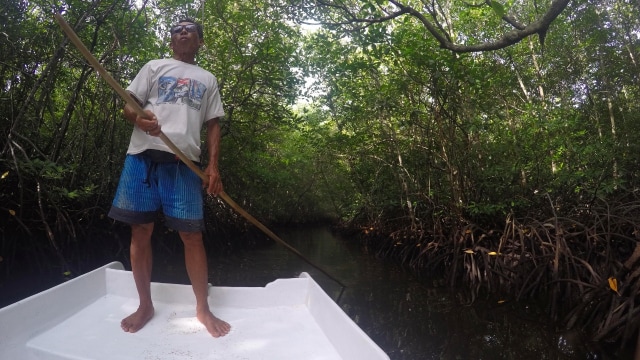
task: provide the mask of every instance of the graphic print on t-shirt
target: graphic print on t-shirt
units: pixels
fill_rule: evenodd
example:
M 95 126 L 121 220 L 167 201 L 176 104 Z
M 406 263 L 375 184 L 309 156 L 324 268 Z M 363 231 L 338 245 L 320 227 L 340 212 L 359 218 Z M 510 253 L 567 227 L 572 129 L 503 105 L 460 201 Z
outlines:
M 168 76 L 159 77 L 158 90 L 158 99 L 156 104 L 176 104 L 179 102 L 187 105 L 199 111 L 203 100 L 202 99 L 206 90 L 206 86 L 202 83 L 196 80 L 188 78 L 179 78 Z

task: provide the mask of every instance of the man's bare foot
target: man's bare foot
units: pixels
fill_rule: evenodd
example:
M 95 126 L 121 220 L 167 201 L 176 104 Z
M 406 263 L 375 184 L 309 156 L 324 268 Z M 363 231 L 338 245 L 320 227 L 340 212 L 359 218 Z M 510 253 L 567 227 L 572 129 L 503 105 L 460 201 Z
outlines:
M 211 335 L 216 338 L 224 336 L 230 332 L 231 326 L 226 322 L 218 318 L 212 314 L 209 309 L 201 311 L 197 311 L 197 318 L 206 328 Z
M 152 318 L 154 314 L 154 310 L 153 306 L 139 306 L 139 308 L 133 313 L 121 321 L 121 327 L 125 332 L 134 333 L 141 329 Z

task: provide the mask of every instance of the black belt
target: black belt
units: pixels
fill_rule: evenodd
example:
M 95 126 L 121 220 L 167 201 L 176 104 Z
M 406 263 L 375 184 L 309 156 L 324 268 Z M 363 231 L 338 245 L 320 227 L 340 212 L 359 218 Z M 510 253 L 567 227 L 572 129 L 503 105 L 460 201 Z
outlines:
M 151 161 L 157 163 L 167 163 L 182 162 L 180 158 L 176 155 L 172 153 L 164 151 L 153 149 L 149 149 L 142 152 L 141 155 Z M 200 162 L 193 162 L 198 166 L 200 166 Z

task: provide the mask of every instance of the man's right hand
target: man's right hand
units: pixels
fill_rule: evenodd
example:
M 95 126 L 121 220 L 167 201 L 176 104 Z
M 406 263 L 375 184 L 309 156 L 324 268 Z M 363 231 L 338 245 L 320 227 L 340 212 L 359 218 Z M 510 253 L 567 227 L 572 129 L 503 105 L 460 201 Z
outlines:
M 145 110 L 146 117 L 136 116 L 135 121 L 135 125 L 147 134 L 153 136 L 159 136 L 161 132 L 161 127 L 158 122 L 157 118 L 154 113 L 149 110 Z
M 135 112 L 133 108 L 127 104 L 124 108 L 124 117 L 132 123 L 141 130 L 149 135 L 154 136 L 158 136 L 161 132 L 161 128 L 158 122 L 157 118 L 153 112 L 149 110 L 145 110 L 145 117 L 140 116 Z

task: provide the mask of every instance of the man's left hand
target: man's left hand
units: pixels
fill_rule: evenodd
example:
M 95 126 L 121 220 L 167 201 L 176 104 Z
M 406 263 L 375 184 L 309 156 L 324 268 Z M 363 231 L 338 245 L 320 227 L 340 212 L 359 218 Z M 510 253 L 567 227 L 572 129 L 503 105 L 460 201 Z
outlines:
M 222 192 L 223 192 L 223 187 L 219 172 L 217 168 L 212 166 L 208 166 L 205 170 L 206 176 L 207 174 L 208 182 L 203 181 L 203 187 L 207 189 L 207 193 L 211 195 L 216 196 Z

